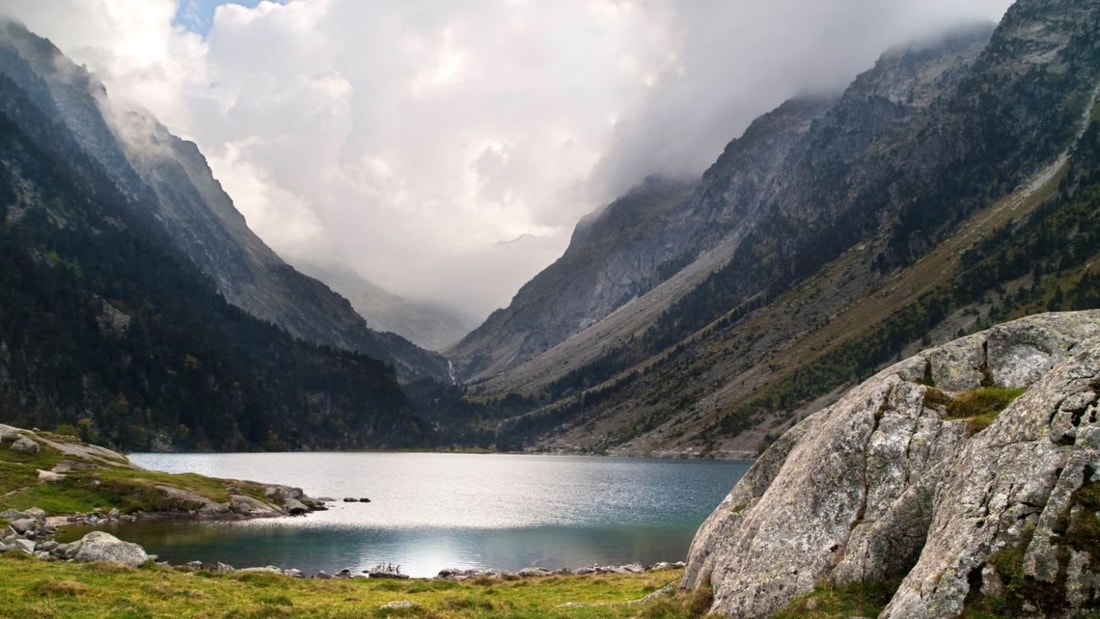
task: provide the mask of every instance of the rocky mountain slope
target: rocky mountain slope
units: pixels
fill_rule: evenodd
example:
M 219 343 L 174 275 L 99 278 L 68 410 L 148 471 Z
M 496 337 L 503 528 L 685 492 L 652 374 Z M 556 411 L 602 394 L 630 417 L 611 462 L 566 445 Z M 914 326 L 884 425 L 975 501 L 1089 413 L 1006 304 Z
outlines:
M 765 217 L 776 208 L 796 208 L 804 215 L 817 217 L 811 195 L 816 177 L 861 156 L 871 144 L 930 104 L 933 95 L 958 76 L 958 69 L 983 49 L 991 30 L 976 27 L 953 35 L 931 49 L 907 50 L 885 55 L 874 69 L 859 77 L 843 97 L 808 97 L 790 100 L 756 120 L 739 139 L 732 141 L 699 182 L 686 184 L 653 178 L 579 223 L 565 255 L 523 287 L 509 307 L 499 311 L 451 352 L 466 380 L 485 379 L 517 366 L 591 326 L 629 302 L 647 314 L 645 327 L 670 306 L 663 298 L 677 298 L 698 287 L 702 279 L 727 263 L 744 240 L 763 225 Z M 581 340 L 599 339 L 595 334 L 584 334 Z M 663 290 L 645 294 L 664 282 Z M 525 379 L 514 378 L 508 387 Z
M 179 449 L 222 450 L 389 447 L 430 444 L 430 429 L 413 411 L 398 384 L 393 367 L 363 354 L 312 345 L 230 304 L 212 282 L 172 240 L 154 214 L 150 191 L 133 193 L 145 185 L 120 182 L 115 174 L 83 147 L 61 113 L 43 107 L 45 83 L 31 73 L 10 79 L 11 64 L 2 65 L 0 86 L 0 419 L 20 426 L 62 430 L 124 449 L 149 450 Z M 7 64 L 12 58 L 0 44 L 0 58 Z M 38 41 L 45 54 L 56 51 Z
M 1100 415 L 1096 406 L 1100 390 L 1100 311 L 1038 315 L 1008 323 L 917 354 L 883 371 L 784 433 L 762 456 L 702 526 L 693 542 L 683 586 L 714 585 L 713 611 L 736 617 L 765 617 L 820 584 L 900 582 L 882 617 L 955 617 L 966 609 L 1006 616 L 1063 616 L 1096 611 L 1100 593 L 1100 565 L 1098 559 L 1100 492 Z
M 524 332 L 538 306 L 537 286 L 557 265 L 525 287 L 511 307 L 490 320 L 451 351 L 473 395 L 493 401 L 513 392 L 525 397 L 528 411 L 496 426 L 513 447 L 621 453 L 752 455 L 797 417 L 920 342 L 945 339 L 995 320 L 1047 309 L 1095 307 L 1095 207 L 1088 203 L 1095 184 L 1094 108 L 1100 65 L 1095 36 L 1099 9 L 1091 3 L 1019 1 L 996 29 L 959 30 L 937 43 L 891 50 L 835 100 L 788 102 L 747 129 L 679 203 L 654 209 L 655 228 L 692 229 L 666 213 L 698 222 L 699 253 L 669 267 L 590 325 L 578 323 L 557 343 L 542 330 Z M 641 243 L 610 235 L 592 263 L 598 272 Z M 580 229 L 569 252 L 582 252 L 588 237 Z M 595 218 L 614 215 L 615 204 Z M 590 299 L 593 285 L 578 295 Z
M 364 279 L 350 270 L 300 262 L 295 265 L 304 273 L 326 284 L 336 292 L 349 300 L 356 312 L 365 318 L 369 327 L 374 331 L 394 333 L 427 350 L 439 351 L 453 345 L 477 326 L 474 321 L 451 308 L 429 303 L 406 300 Z
M 0 24 L 0 72 L 15 82 L 44 115 L 60 118 L 80 148 L 93 157 L 127 197 L 131 208 L 163 229 L 172 243 L 212 280 L 226 300 L 262 320 L 275 324 L 294 336 L 316 344 L 364 353 L 393 364 L 404 379 L 428 377 L 448 381 L 446 361 L 396 336 L 371 332 L 345 299 L 286 264 L 253 233 L 216 180 L 196 146 L 170 134 L 167 129 L 148 114 L 136 111 L 119 114 L 112 110 L 104 86 L 82 67 L 77 67 L 49 42 L 33 35 L 20 25 L 6 20 Z

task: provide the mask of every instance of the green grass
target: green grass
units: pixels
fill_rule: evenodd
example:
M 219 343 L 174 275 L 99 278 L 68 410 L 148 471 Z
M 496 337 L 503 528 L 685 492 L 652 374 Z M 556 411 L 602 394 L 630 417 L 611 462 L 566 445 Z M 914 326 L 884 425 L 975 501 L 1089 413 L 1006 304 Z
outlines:
M 1024 565 L 1025 553 L 1034 532 L 1028 529 L 1020 540 L 993 553 L 987 560 L 999 576 L 1003 585 L 999 595 L 976 594 L 968 597 L 962 618 L 977 619 L 1026 615 L 1025 607 L 1037 608 L 1047 616 L 1062 616 L 1067 610 L 1066 577 L 1067 552 L 1056 552 L 1053 557 L 1060 563 L 1054 583 L 1038 581 L 1027 575 Z M 1100 518 L 1096 515 L 1100 508 L 1100 482 L 1087 482 L 1072 493 L 1070 504 L 1061 517 L 1065 519 L 1064 532 L 1056 537 L 1056 542 L 1078 551 L 1088 552 L 1093 562 L 1100 556 Z M 1082 612 L 1096 611 L 1094 603 Z
M 796 599 L 771 616 L 776 619 L 816 619 L 878 616 L 888 603 L 900 584 L 902 578 L 896 578 L 884 582 L 866 583 L 852 583 L 836 586 L 826 584 L 820 585 L 811 592 Z
M 990 426 L 995 418 L 1017 398 L 1026 391 L 1026 388 L 1012 389 L 1000 387 L 983 387 L 955 396 L 951 396 L 935 388 L 929 388 L 926 392 L 924 398 L 925 405 L 930 407 L 943 406 L 945 410 L 944 420 L 967 420 L 967 436 L 972 436 Z
M 125 457 L 118 455 L 117 467 L 63 453 L 39 441 L 42 448 L 38 454 L 18 454 L 0 444 L 0 510 L 38 507 L 50 514 L 86 513 L 98 509 L 116 508 L 122 513 L 145 512 L 188 511 L 200 508 L 201 503 L 168 497 L 157 485 L 165 485 L 189 491 L 217 502 L 228 502 L 231 486 L 234 492 L 263 500 L 265 486 L 250 482 L 211 478 L 192 473 L 174 474 L 130 468 Z M 90 468 L 75 468 L 66 473 L 66 479 L 47 483 L 38 483 L 38 470 L 50 470 L 63 460 L 69 460 Z M 25 432 L 30 438 L 45 436 L 54 441 L 81 444 L 75 438 L 58 434 Z
M 1100 559 L 1100 509 L 1100 482 L 1090 482 L 1083 485 L 1072 494 L 1072 505 L 1080 509 L 1070 510 L 1071 516 L 1063 539 L 1075 550 L 1088 552 L 1093 561 Z
M 480 580 L 461 583 L 431 580 L 304 580 L 264 573 L 211 574 L 149 564 L 138 569 L 92 564 L 42 562 L 11 553 L 0 557 L 0 581 L 5 583 L 5 595 L 0 597 L 0 616 L 85 618 L 118 617 L 431 617 L 444 619 L 461 617 L 572 618 L 667 617 L 671 619 L 702 616 L 710 606 L 709 591 L 663 596 L 645 604 L 629 603 L 680 579 L 679 569 L 631 575 L 556 576 L 526 580 Z M 384 608 L 389 602 L 412 601 L 411 608 Z

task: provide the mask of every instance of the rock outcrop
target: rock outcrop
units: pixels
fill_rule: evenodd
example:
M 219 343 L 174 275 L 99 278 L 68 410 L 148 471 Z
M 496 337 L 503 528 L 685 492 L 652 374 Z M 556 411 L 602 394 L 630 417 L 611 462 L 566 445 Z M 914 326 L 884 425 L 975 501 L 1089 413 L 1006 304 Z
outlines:
M 821 583 L 843 584 L 903 578 L 882 617 L 954 617 L 966 607 L 994 600 L 1007 611 L 1060 616 L 1100 606 L 1100 563 L 1097 559 L 1100 499 L 1100 310 L 1039 315 L 1011 322 L 928 350 L 886 369 L 788 431 L 768 449 L 702 526 L 693 542 L 682 583 L 684 587 L 714 586 L 714 612 L 737 617 L 764 617 Z M 960 404 L 994 392 L 1004 398 L 1007 408 L 985 403 L 960 414 Z

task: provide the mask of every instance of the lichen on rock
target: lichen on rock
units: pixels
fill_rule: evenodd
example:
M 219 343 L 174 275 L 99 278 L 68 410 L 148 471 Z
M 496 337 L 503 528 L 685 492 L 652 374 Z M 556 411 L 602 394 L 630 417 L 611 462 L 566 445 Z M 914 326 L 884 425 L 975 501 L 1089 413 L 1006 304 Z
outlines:
M 1098 603 L 1100 594 L 1095 535 L 1100 532 L 1091 497 L 1082 489 L 1100 481 L 1100 423 L 1096 395 L 1100 388 L 1100 311 L 1039 315 L 1002 325 L 924 352 L 891 367 L 848 392 L 839 401 L 802 421 L 772 445 L 704 524 L 692 544 L 682 586 L 713 585 L 715 612 L 740 617 L 765 617 L 821 583 L 877 582 L 905 577 L 883 613 L 883 617 L 948 617 L 995 597 L 1002 608 L 1033 607 L 1048 615 L 1068 614 Z M 971 436 L 965 420 L 949 418 L 932 391 L 955 397 L 992 385 L 1027 389 L 985 429 Z M 935 388 L 923 382 L 931 375 Z

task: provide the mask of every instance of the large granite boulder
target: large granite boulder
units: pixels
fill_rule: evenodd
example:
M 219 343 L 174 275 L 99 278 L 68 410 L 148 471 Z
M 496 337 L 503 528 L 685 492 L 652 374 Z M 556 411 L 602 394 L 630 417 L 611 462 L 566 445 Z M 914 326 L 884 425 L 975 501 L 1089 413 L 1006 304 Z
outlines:
M 146 562 L 149 558 L 145 551 L 140 545 L 123 541 L 108 533 L 101 531 L 92 531 L 83 536 L 80 540 L 67 544 L 63 544 L 57 547 L 54 552 L 62 558 L 75 560 L 81 562 L 104 562 L 135 567 L 139 566 Z
M 984 596 L 1003 596 L 1011 586 L 1013 600 L 1048 616 L 1072 614 L 1100 601 L 1100 564 L 1092 554 L 1098 540 L 1089 541 L 1100 500 L 1100 414 L 1096 411 L 1100 383 L 1100 311 L 1039 315 L 1008 323 L 922 353 L 886 369 L 788 431 L 768 449 L 697 532 L 681 584 L 691 589 L 710 582 L 714 590 L 713 611 L 734 617 L 764 617 L 821 583 L 869 582 L 905 577 L 883 615 L 887 617 L 952 617 Z M 971 420 L 951 418 L 944 403 L 991 386 L 1027 389 L 983 429 Z M 1047 593 L 1024 601 L 1031 584 Z

